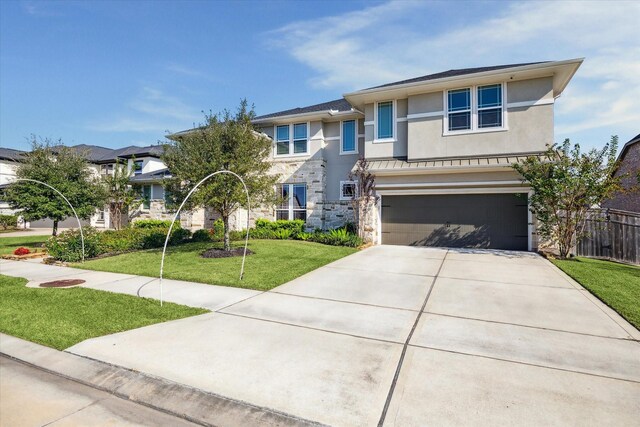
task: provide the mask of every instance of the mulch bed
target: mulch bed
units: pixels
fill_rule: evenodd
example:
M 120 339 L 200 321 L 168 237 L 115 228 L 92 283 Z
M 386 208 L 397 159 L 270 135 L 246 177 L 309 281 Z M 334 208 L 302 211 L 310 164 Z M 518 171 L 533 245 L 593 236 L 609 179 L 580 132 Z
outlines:
M 77 279 L 68 279 L 66 280 L 61 280 L 53 281 L 42 283 L 38 286 L 45 288 L 51 288 L 66 287 L 75 286 L 80 284 L 85 283 L 85 280 Z
M 221 249 L 216 248 L 212 248 L 207 250 L 200 255 L 204 258 L 223 258 L 239 256 L 243 256 L 244 248 L 235 248 L 228 251 Z M 254 253 L 249 249 L 247 249 L 247 256 Z

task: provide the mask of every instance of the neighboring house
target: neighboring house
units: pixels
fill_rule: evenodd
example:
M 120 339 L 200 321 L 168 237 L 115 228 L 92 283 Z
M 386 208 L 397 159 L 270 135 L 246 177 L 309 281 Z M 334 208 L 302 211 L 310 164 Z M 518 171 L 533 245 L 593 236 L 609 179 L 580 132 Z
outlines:
M 163 150 L 162 146 L 156 145 L 143 147 L 131 146 L 118 149 L 113 149 L 92 145 L 81 144 L 69 147 L 85 156 L 95 176 L 111 174 L 116 163 L 125 164 L 134 172 L 131 178 L 132 183 L 141 184 L 141 196 L 144 200 L 138 211 L 134 212 L 129 216 L 145 218 L 149 216 L 150 206 L 157 197 L 163 198 L 165 194 L 162 190 L 161 179 L 145 180 L 145 177 L 156 176 L 159 172 L 166 173 L 166 168 L 160 159 Z M 15 171 L 24 151 L 0 148 L 0 185 L 12 182 L 15 178 Z M 111 228 L 108 207 L 97 212 L 87 223 L 98 228 Z M 28 228 L 50 228 L 54 224 L 48 219 L 44 219 L 27 223 Z M 58 224 L 60 228 L 77 227 L 76 218 L 68 218 Z M 153 212 L 156 218 L 164 218 L 169 216 L 162 202 L 162 208 L 156 206 Z M 4 202 L 0 201 L 0 213 L 17 213 Z M 52 147 L 53 151 L 56 151 L 57 147 Z
M 0 148 L 0 186 L 8 184 L 14 181 L 15 179 L 17 163 L 20 161 L 21 157 L 25 152 L 23 151 L 5 148 Z M 11 215 L 15 213 L 15 211 L 11 209 L 8 203 L 2 199 L 2 193 L 0 193 L 0 214 Z
M 637 189 L 639 184 L 640 172 L 640 133 L 624 145 L 619 155 L 618 160 L 620 164 L 613 176 L 622 177 L 621 184 L 624 191 L 615 195 L 612 199 L 603 202 L 603 207 L 634 212 L 640 212 L 640 194 Z
M 473 247 L 532 250 L 538 246 L 532 217 L 528 210 L 527 196 L 530 190 L 511 167 L 513 163 L 545 151 L 546 145 L 554 142 L 554 104 L 581 64 L 581 59 L 453 70 L 387 84 L 346 94 L 339 100 L 255 117 L 254 125 L 273 140 L 272 171 L 282 176 L 278 191 L 286 201 L 275 209 L 274 218 L 306 220 L 308 228 L 332 228 L 354 217 L 349 200 L 355 187 L 348 177 L 360 155 L 371 161 L 371 171 L 376 175 L 377 214 L 368 226 L 373 242 L 386 244 Z

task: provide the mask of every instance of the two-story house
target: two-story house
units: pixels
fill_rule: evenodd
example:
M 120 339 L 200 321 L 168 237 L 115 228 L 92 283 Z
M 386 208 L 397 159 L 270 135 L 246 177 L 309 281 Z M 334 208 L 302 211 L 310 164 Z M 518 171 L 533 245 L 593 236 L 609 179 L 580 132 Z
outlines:
M 378 199 L 377 216 L 370 225 L 375 243 L 390 244 L 490 248 L 529 250 L 537 248 L 534 221 L 528 209 L 528 188 L 510 165 L 528 156 L 542 153 L 554 140 L 554 105 L 583 60 L 566 60 L 451 70 L 352 92 L 335 101 L 258 116 L 254 121 L 257 128 L 273 139 L 272 171 L 282 176 L 278 191 L 286 201 L 275 209 L 275 218 L 306 220 L 308 227 L 331 228 L 352 218 L 350 199 L 354 191 L 354 184 L 348 177 L 360 155 L 371 162 L 370 170 L 375 174 Z

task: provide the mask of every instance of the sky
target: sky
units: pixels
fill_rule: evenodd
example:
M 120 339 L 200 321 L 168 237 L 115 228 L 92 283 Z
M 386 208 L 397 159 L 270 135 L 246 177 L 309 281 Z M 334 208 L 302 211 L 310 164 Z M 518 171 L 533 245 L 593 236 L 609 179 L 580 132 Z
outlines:
M 30 135 L 59 140 L 67 145 L 91 144 L 114 148 L 130 145 L 151 145 L 163 140 L 167 133 L 187 129 L 203 121 L 204 113 L 235 109 L 243 97 L 254 105 L 257 115 L 339 99 L 345 92 L 449 69 L 585 57 L 585 61 L 555 105 L 555 143 L 568 138 L 586 148 L 600 147 L 618 134 L 621 145 L 640 132 L 640 1 L 579 2 L 399 1 L 386 2 L 360 1 L 33 1 L 4 0 L 0 2 L 0 147 L 28 149 Z

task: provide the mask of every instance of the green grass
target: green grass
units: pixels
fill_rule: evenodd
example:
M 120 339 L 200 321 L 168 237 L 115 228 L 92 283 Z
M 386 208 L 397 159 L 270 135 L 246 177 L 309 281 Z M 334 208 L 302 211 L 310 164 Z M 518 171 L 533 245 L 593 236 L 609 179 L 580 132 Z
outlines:
M 0 331 L 18 337 L 58 349 L 64 349 L 86 339 L 128 330 L 157 323 L 207 313 L 206 309 L 194 308 L 165 302 L 162 308 L 156 300 L 78 287 L 66 289 L 44 288 L 26 288 L 26 279 L 0 275 Z
M 355 248 L 330 246 L 310 242 L 287 240 L 249 240 L 249 248 L 255 253 L 246 257 L 244 280 L 240 281 L 239 276 L 242 257 L 215 259 L 204 259 L 199 255 L 207 249 L 222 246 L 218 243 L 190 243 L 178 246 L 168 247 L 165 261 L 163 277 L 168 278 L 212 284 L 261 290 L 269 290 L 335 260 L 356 252 Z M 162 251 L 157 249 L 136 252 L 73 264 L 74 267 L 96 270 L 158 277 Z M 244 242 L 234 242 L 233 247 L 242 247 Z
M 569 260 L 552 260 L 553 263 L 578 282 L 606 304 L 612 308 L 637 328 L 640 329 L 640 267 L 633 266 L 607 261 L 584 258 L 577 258 Z
M 12 252 L 19 247 L 26 247 L 33 251 L 35 249 L 41 249 L 42 243 L 46 242 L 50 235 L 38 235 L 36 236 L 5 237 L 0 237 L 0 255 L 10 254 L 14 253 Z

